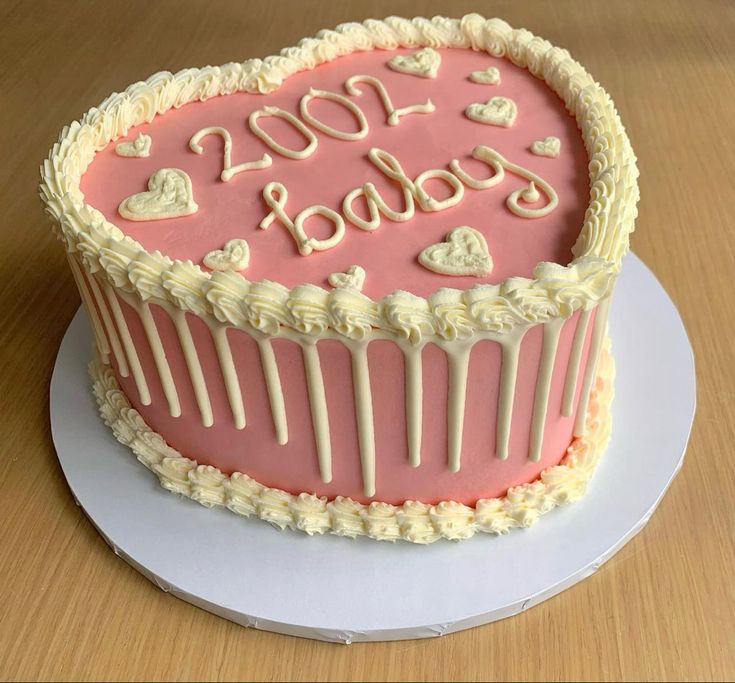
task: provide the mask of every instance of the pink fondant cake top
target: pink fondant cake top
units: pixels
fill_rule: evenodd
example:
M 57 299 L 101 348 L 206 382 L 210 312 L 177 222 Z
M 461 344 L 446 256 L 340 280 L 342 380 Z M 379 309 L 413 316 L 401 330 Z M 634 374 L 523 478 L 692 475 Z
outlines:
M 496 283 L 512 276 L 531 277 L 534 266 L 542 260 L 568 264 L 589 200 L 587 156 L 574 119 L 544 82 L 506 60 L 463 49 L 443 49 L 437 78 L 424 78 L 390 69 L 387 61 L 397 55 L 410 55 L 413 50 L 379 51 L 352 54 L 288 78 L 278 90 L 268 95 L 239 93 L 190 104 L 131 130 L 125 140 L 134 140 L 141 132 L 151 137 L 150 155 L 139 159 L 116 154 L 114 142 L 98 154 L 82 178 L 81 188 L 88 202 L 149 251 L 157 250 L 174 259 L 189 259 L 202 266 L 205 255 L 235 238 L 247 240 L 250 251 L 249 265 L 242 274 L 250 280 L 271 279 L 290 287 L 307 282 L 328 288 L 328 275 L 358 264 L 367 272 L 363 293 L 377 299 L 399 288 L 425 297 L 442 287 L 468 288 L 479 283 Z M 465 171 L 480 180 L 494 173 L 487 163 L 471 158 L 476 145 L 491 147 L 512 163 L 545 180 L 558 195 L 558 207 L 541 218 L 525 218 L 512 213 L 505 202 L 510 194 L 529 185 L 521 175 L 507 171 L 501 183 L 481 191 L 465 187 L 462 200 L 442 211 L 424 211 L 416 204 L 415 216 L 404 222 L 393 222 L 382 215 L 378 229 L 366 232 L 347 221 L 343 239 L 332 248 L 302 256 L 292 235 L 280 219 L 274 220 L 265 231 L 258 226 L 270 211 L 264 200 L 263 189 L 270 182 L 282 183 L 289 195 L 283 211 L 293 220 L 302 209 L 318 204 L 341 213 L 344 196 L 367 183 L 373 183 L 388 206 L 400 212 L 406 207 L 401 185 L 376 167 L 367 154 L 375 147 L 394 155 L 410 180 L 430 169 L 447 169 L 455 158 Z M 279 107 L 299 118 L 299 101 L 312 87 L 344 95 L 364 112 L 369 131 L 361 140 L 340 140 L 307 125 L 317 139 L 316 150 L 306 159 L 288 159 L 264 143 L 247 125 L 250 113 L 266 106 Z M 147 189 L 150 176 L 164 168 L 182 169 L 190 178 L 197 210 L 190 215 L 160 220 L 126 220 L 117 210 L 122 200 Z M 418 255 L 458 226 L 470 226 L 484 235 L 494 268 L 482 277 L 439 274 L 419 264 Z M 202 154 L 195 154 L 188 145 L 192 136 L 203 128 L 224 127 L 232 137 L 232 166 L 271 155 L 270 167 L 240 172 L 226 182 L 222 182 L 223 139 L 215 134 L 201 138 Z M 396 109 L 432 100 L 434 112 L 405 114 L 392 127 L 376 90 L 364 82 L 356 84 L 363 94 L 348 95 L 345 80 L 360 73 L 374 76 L 382 82 Z M 518 110 L 511 126 L 494 125 L 471 119 L 465 112 L 469 105 L 485 103 L 493 97 L 509 98 Z M 319 120 L 339 131 L 358 131 L 357 118 L 340 103 L 317 97 L 309 103 L 309 111 Z M 263 116 L 257 124 L 282 146 L 300 151 L 307 144 L 303 135 L 284 119 Z M 305 233 L 326 240 L 335 228 L 318 214 L 304 221 Z M 561 142 L 558 158 L 531 153 L 531 144 L 554 136 Z M 501 83 L 493 85 L 471 81 L 470 73 L 491 67 L 499 69 Z M 444 180 L 428 180 L 424 188 L 440 201 L 454 192 Z M 361 217 L 368 218 L 364 198 L 356 198 L 353 209 Z M 542 195 L 530 208 L 546 205 L 548 199 Z

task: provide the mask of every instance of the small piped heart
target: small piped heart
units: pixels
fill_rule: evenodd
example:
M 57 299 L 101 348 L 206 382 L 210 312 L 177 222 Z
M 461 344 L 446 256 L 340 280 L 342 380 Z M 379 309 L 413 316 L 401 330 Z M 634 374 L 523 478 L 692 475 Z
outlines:
M 517 108 L 514 101 L 505 97 L 497 96 L 489 99 L 487 103 L 474 103 L 469 105 L 465 111 L 466 116 L 472 120 L 480 123 L 505 127 L 509 127 L 513 125 L 517 115 Z
M 473 71 L 468 78 L 473 82 L 480 84 L 497 85 L 501 82 L 499 69 L 496 67 L 490 67 L 484 70 Z
M 362 291 L 366 275 L 365 271 L 360 265 L 352 265 L 344 272 L 337 272 L 333 273 L 328 277 L 328 281 L 331 286 L 342 289 L 353 289 L 357 291 Z
M 118 156 L 127 157 L 135 157 L 140 158 L 149 157 L 152 141 L 151 137 L 140 132 L 137 137 L 131 141 L 126 141 L 118 143 L 115 147 L 115 151 Z
M 214 271 L 241 271 L 246 269 L 249 264 L 250 258 L 250 250 L 247 241 L 243 239 L 232 239 L 227 242 L 222 249 L 209 252 L 203 259 L 204 265 Z
M 119 214 L 124 218 L 134 221 L 141 221 L 160 220 L 190 215 L 198 211 L 198 206 L 194 200 L 193 196 L 191 180 L 183 170 L 174 168 L 165 168 L 157 170 L 148 180 L 148 191 L 138 193 L 125 198 L 118 207 Z
M 485 238 L 480 232 L 468 226 L 461 226 L 452 230 L 446 237 L 444 242 L 434 244 L 424 249 L 419 255 L 418 260 L 425 268 L 436 273 L 457 276 L 470 276 L 483 277 L 488 275 L 492 272 L 493 264 Z
M 409 55 L 397 55 L 388 61 L 388 65 L 392 70 L 407 74 L 425 78 L 436 78 L 441 61 L 441 55 L 432 48 L 428 47 Z
M 555 158 L 559 156 L 561 148 L 561 142 L 559 138 L 554 136 L 549 136 L 541 140 L 536 140 L 531 144 L 530 149 L 532 153 L 539 156 L 543 156 L 551 158 Z

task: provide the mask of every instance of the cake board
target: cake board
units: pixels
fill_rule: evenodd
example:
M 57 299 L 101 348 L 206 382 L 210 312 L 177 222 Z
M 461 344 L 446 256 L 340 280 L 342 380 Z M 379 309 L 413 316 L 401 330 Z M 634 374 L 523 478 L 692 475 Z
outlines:
M 499 537 L 480 534 L 459 543 L 442 540 L 428 546 L 329 536 L 312 537 L 289 529 L 282 532 L 257 519 L 243 519 L 225 509 L 208 509 L 162 490 L 156 477 L 140 464 L 128 448 L 118 443 L 98 416 L 86 368 L 91 356 L 91 336 L 83 310 L 78 311 L 62 341 L 49 390 L 52 434 L 59 460 L 76 501 L 115 552 L 164 591 L 239 624 L 291 635 L 345 643 L 438 636 L 509 617 L 542 602 L 589 576 L 644 527 L 682 464 L 695 410 L 695 376 L 692 350 L 678 312 L 655 277 L 636 256 L 627 256 L 616 287 L 609 323 L 616 368 L 612 439 L 582 500 L 550 512 L 530 528 Z

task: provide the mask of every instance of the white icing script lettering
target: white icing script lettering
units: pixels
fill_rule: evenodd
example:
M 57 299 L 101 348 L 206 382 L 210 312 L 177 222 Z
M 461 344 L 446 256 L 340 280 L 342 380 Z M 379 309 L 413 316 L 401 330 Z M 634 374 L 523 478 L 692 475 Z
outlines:
M 309 92 L 300 99 L 300 114 L 305 121 L 318 130 L 330 136 L 341 140 L 354 141 L 366 137 L 369 131 L 368 123 L 364 113 L 356 104 L 344 96 L 334 92 L 310 88 Z M 332 101 L 345 107 L 358 121 L 359 127 L 358 132 L 347 132 L 338 130 L 324 123 L 311 114 L 308 109 L 310 100 L 320 98 Z
M 451 172 L 441 169 L 430 169 L 423 172 L 413 181 L 408 177 L 396 157 L 384 150 L 377 148 L 372 148 L 369 153 L 369 158 L 386 176 L 400 184 L 404 189 L 409 191 L 422 210 L 429 212 L 440 211 L 455 205 L 460 202 L 464 194 L 464 189 L 460 181 Z M 431 178 L 444 180 L 453 190 L 453 194 L 445 200 L 436 200 L 424 190 L 423 184 Z M 411 207 L 411 216 L 414 214 Z
M 350 95 L 357 96 L 361 95 L 363 91 L 356 87 L 355 83 L 364 83 L 373 87 L 376 91 L 386 112 L 388 125 L 393 126 L 398 126 L 400 117 L 408 114 L 417 113 L 425 114 L 435 112 L 435 106 L 429 98 L 426 103 L 420 104 L 415 104 L 396 109 L 393 104 L 389 95 L 384 85 L 378 78 L 368 75 L 354 75 L 347 79 L 345 83 L 345 89 Z
M 343 218 L 339 213 L 323 205 L 313 205 L 304 209 L 292 220 L 285 211 L 288 195 L 287 190 L 284 185 L 278 182 L 270 182 L 263 188 L 263 199 L 271 210 L 259 224 L 260 229 L 267 229 L 275 220 L 279 220 L 289 231 L 296 242 L 300 254 L 306 256 L 315 251 L 321 251 L 329 249 L 337 245 L 344 238 L 345 226 Z M 304 227 L 305 220 L 315 215 L 320 215 L 331 221 L 334 225 L 334 232 L 329 238 L 322 240 L 307 236 Z
M 346 218 L 357 227 L 363 230 L 372 231 L 378 228 L 381 222 L 380 213 L 393 222 L 405 222 L 414 216 L 414 200 L 410 189 L 404 185 L 402 187 L 403 197 L 406 209 L 401 212 L 391 209 L 385 202 L 373 183 L 368 182 L 363 186 L 351 191 L 345 196 L 342 206 L 343 212 Z M 352 206 L 355 199 L 361 196 L 365 197 L 369 218 L 368 220 L 364 220 L 353 211 Z
M 541 177 L 522 167 L 509 161 L 494 149 L 481 145 L 473 149 L 473 156 L 490 164 L 495 168 L 497 163 L 508 171 L 518 175 L 529 181 L 529 185 L 514 191 L 507 197 L 506 202 L 509 209 L 516 215 L 523 218 L 539 218 L 550 214 L 558 205 L 558 197 L 552 186 Z M 526 203 L 533 203 L 539 199 L 539 188 L 546 198 L 546 203 L 543 207 L 533 208 L 519 204 L 519 199 Z
M 251 131 L 268 145 L 274 151 L 288 158 L 295 159 L 306 159 L 317 149 L 317 137 L 295 116 L 291 113 L 278 107 L 266 106 L 251 113 L 248 120 Z M 258 122 L 259 118 L 269 116 L 280 118 L 291 124 L 307 141 L 307 145 L 301 150 L 293 150 L 278 143 L 267 133 L 261 128 Z
M 265 153 L 261 159 L 242 163 L 233 167 L 231 162 L 232 146 L 232 136 L 226 128 L 215 126 L 211 126 L 200 130 L 192 136 L 189 142 L 190 149 L 195 153 L 201 155 L 204 150 L 200 143 L 203 138 L 208 135 L 217 135 L 222 137 L 224 145 L 223 150 L 223 167 L 220 177 L 223 182 L 227 182 L 235 175 L 243 171 L 252 170 L 258 170 L 272 166 L 272 158 L 269 154 Z

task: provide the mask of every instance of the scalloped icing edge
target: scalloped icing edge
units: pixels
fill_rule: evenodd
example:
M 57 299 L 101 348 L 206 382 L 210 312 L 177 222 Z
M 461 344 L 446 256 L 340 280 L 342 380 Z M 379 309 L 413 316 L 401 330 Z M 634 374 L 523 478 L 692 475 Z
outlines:
M 576 309 L 592 307 L 610 293 L 633 231 L 638 196 L 636 160 L 623 125 L 609 96 L 570 54 L 523 29 L 512 29 L 505 21 L 470 14 L 456 20 L 443 17 L 404 19 L 398 17 L 339 25 L 335 30 L 321 30 L 315 38 L 303 38 L 296 47 L 284 48 L 278 56 L 170 73 L 162 71 L 111 96 L 64 129 L 41 167 L 40 193 L 56 232 L 69 252 L 79 252 L 88 271 L 103 275 L 112 285 L 147 300 L 153 288 L 171 305 L 196 314 L 209 313 L 218 319 L 241 327 L 241 320 L 228 320 L 232 310 L 221 308 L 216 298 L 207 296 L 212 287 L 221 288 L 227 299 L 237 299 L 247 314 L 247 289 L 273 285 L 267 281 L 235 283 L 223 280 L 211 282 L 213 276 L 190 261 L 176 261 L 146 251 L 85 202 L 78 183 L 97 152 L 133 127 L 184 104 L 234 92 L 267 93 L 277 89 L 288 76 L 358 50 L 430 47 L 481 49 L 496 57 L 505 57 L 545 81 L 576 119 L 589 157 L 590 201 L 581 231 L 572 251 L 575 258 L 568 266 L 542 262 L 534 269 L 534 279 L 515 277 L 496 285 L 478 285 L 466 290 L 440 289 L 427 299 L 413 296 L 418 312 L 428 306 L 435 336 L 453 339 L 458 325 L 472 331 L 506 332 L 518 325 L 536 324 L 560 317 L 570 317 Z M 330 313 L 328 327 L 345 336 L 365 335 L 343 324 L 344 320 L 364 316 L 373 328 L 404 336 L 407 332 L 384 315 L 384 303 L 393 293 L 376 302 L 363 295 L 348 300 L 333 291 L 324 291 Z M 280 285 L 269 304 L 281 313 L 279 324 L 300 331 L 288 304 L 295 292 Z M 457 324 L 449 324 L 446 306 L 434 305 L 435 300 L 446 301 L 447 291 L 454 296 L 451 315 Z M 184 279 L 188 296 L 180 297 L 166 284 Z M 130 276 L 134 270 L 147 272 L 144 279 Z
M 609 440 L 612 420 L 610 409 L 613 397 L 614 363 L 610 350 L 610 341 L 606 339 L 598 364 L 598 372 L 586 416 L 585 436 L 573 440 L 560 464 L 546 468 L 535 482 L 512 487 L 504 497 L 479 500 L 474 508 L 454 501 L 445 501 L 435 505 L 409 501 L 400 506 L 379 502 L 367 505 L 340 496 L 331 501 L 308 493 L 294 494 L 264 486 L 241 472 L 229 476 L 212 466 L 200 465 L 167 445 L 162 436 L 152 430 L 130 403 L 118 384 L 112 369 L 96 359 L 90 363 L 89 370 L 100 415 L 119 442 L 131 448 L 138 460 L 157 475 L 163 488 L 191 499 L 206 507 L 225 507 L 243 517 L 257 516 L 281 530 L 287 528 L 303 531 L 309 535 L 329 533 L 349 537 L 364 536 L 383 541 L 403 540 L 421 544 L 431 543 L 441 538 L 456 540 L 470 538 L 477 533 L 504 534 L 513 528 L 527 528 L 555 507 L 576 501 L 583 495 L 597 463 Z

